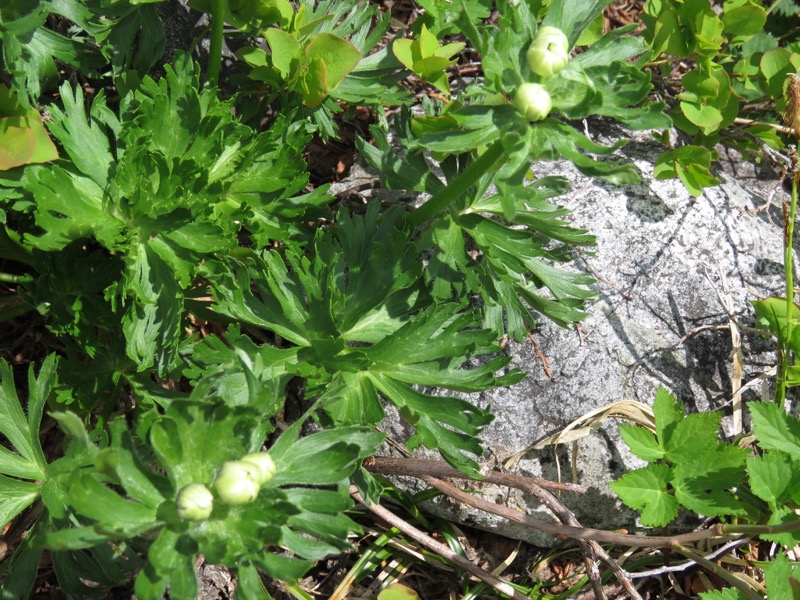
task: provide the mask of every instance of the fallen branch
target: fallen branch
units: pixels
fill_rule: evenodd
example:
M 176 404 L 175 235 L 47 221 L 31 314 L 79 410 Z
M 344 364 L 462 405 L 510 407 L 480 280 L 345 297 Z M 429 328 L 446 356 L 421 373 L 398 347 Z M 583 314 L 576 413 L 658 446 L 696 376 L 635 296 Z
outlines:
M 726 538 L 742 534 L 749 535 L 772 534 L 800 530 L 800 520 L 773 526 L 765 525 L 716 524 L 706 529 L 672 536 L 641 536 L 618 532 L 566 525 L 561 525 L 532 517 L 504 506 L 492 503 L 463 491 L 444 481 L 429 477 L 422 477 L 422 479 L 448 496 L 468 506 L 473 507 L 560 538 L 570 538 L 617 544 L 626 546 L 648 548 L 672 548 L 677 544 L 681 545 L 716 538 Z

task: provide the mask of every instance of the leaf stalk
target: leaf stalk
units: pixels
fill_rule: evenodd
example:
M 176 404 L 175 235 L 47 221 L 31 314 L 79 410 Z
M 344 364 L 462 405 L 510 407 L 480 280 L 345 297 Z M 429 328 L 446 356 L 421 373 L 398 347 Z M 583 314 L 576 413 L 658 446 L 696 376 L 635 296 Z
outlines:
M 207 83 L 214 87 L 218 87 L 219 76 L 221 68 L 222 56 L 222 44 L 225 14 L 227 13 L 227 0 L 212 0 L 211 27 L 209 53 L 209 60 L 207 74 Z
M 413 228 L 418 226 L 442 213 L 478 181 L 481 176 L 488 172 L 505 153 L 502 143 L 499 139 L 491 145 L 464 170 L 454 181 L 450 183 L 421 206 L 410 213 L 406 217 L 406 223 Z

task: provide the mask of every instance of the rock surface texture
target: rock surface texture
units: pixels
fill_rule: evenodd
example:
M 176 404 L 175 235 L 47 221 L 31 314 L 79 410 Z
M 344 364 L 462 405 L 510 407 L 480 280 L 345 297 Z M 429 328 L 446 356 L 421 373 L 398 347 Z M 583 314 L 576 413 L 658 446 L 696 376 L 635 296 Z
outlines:
M 586 269 L 597 278 L 597 297 L 589 304 L 585 321 L 568 331 L 542 319 L 533 333 L 541 354 L 529 343 L 506 346 L 516 365 L 530 374 L 516 386 L 470 397 L 478 406 L 491 406 L 497 418 L 484 432 L 487 461 L 498 466 L 587 413 L 616 401 L 635 400 L 651 406 L 658 386 L 664 385 L 692 410 L 722 410 L 730 416 L 732 392 L 736 382 L 730 315 L 742 326 L 752 326 L 753 315 L 749 300 L 783 293 L 781 204 L 787 196 L 774 172 L 722 155 L 721 185 L 693 199 L 678 180 L 659 181 L 652 178 L 652 165 L 664 148 L 646 133 L 591 131 L 594 140 L 609 144 L 622 136 L 632 139 L 620 153 L 640 170 L 641 184 L 617 186 L 581 175 L 569 162 L 535 164 L 536 176 L 565 175 L 573 187 L 559 202 L 573 211 L 570 222 L 597 235 L 597 247 L 579 257 L 575 267 Z M 562 494 L 562 499 L 584 526 L 634 529 L 637 515 L 619 504 L 607 483 L 643 463 L 631 455 L 619 437 L 615 420 L 609 420 L 595 432 L 575 442 L 532 449 L 510 469 L 518 474 L 579 483 L 590 488 L 586 495 Z M 431 509 L 458 520 L 540 545 L 553 544 L 552 537 L 443 500 Z M 763 391 L 758 379 L 776 361 L 772 342 L 747 331 L 742 333 L 743 384 L 753 383 L 743 398 L 757 398 Z M 485 497 L 542 518 L 547 513 L 536 500 L 505 488 L 476 485 Z M 387 426 L 398 438 L 404 435 L 397 422 Z M 402 484 L 415 490 L 415 482 L 404 479 Z M 540 356 L 547 357 L 549 376 Z

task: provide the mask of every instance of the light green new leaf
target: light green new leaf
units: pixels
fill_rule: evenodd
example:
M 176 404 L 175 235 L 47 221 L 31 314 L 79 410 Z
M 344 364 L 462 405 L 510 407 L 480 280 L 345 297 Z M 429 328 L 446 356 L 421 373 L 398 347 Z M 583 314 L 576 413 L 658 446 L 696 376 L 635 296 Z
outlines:
M 330 92 L 337 87 L 344 77 L 357 65 L 361 58 L 361 54 L 350 42 L 330 33 L 320 33 L 313 36 L 305 47 L 305 61 L 308 70 L 305 79 L 304 101 L 307 106 L 312 107 L 319 105 Z
M 668 485 L 672 478 L 672 473 L 668 466 L 660 464 L 653 464 L 643 469 L 639 469 L 629 472 L 610 484 L 612 489 L 626 505 L 634 509 L 643 510 L 641 520 L 644 525 L 658 527 L 665 526 L 678 515 L 679 502 L 668 492 Z
M 793 330 L 792 340 L 788 338 L 787 302 L 785 297 L 769 297 L 764 299 L 750 302 L 754 308 L 757 326 L 767 330 L 776 335 L 781 342 L 789 345 L 796 350 L 800 350 L 800 329 L 796 326 L 800 318 L 800 306 L 794 303 L 792 312 Z
M 264 35 L 271 51 L 271 60 L 272 64 L 279 72 L 284 79 L 288 79 L 298 62 L 301 49 L 301 46 L 297 38 L 289 33 L 277 28 L 268 28 Z
M 776 450 L 786 453 L 795 461 L 800 460 L 800 421 L 785 412 L 782 406 L 773 403 L 753 402 L 748 405 L 750 409 L 754 431 L 760 447 L 767 450 Z

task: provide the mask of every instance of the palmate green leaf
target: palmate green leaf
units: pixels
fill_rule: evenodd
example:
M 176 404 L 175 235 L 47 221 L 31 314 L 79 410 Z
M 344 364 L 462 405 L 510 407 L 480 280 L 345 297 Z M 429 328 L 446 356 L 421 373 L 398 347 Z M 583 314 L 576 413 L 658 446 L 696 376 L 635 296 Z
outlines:
M 796 524 L 799 519 L 795 510 L 789 506 L 781 505 L 772 510 L 772 512 L 767 522 L 767 525 L 784 525 L 790 523 Z M 764 540 L 789 547 L 793 547 L 800 543 L 800 533 L 796 529 L 782 533 L 760 534 L 759 537 Z
M 102 92 L 93 99 L 91 107 L 91 119 L 87 119 L 83 92 L 79 86 L 74 89 L 66 82 L 60 87 L 60 93 L 65 109 L 54 106 L 49 109 L 54 120 L 48 125 L 51 133 L 62 145 L 75 166 L 101 188 L 107 184 L 113 160 L 109 139 L 103 129 L 105 124 L 101 108 L 105 106 L 105 98 Z
M 313 560 L 317 560 L 333 554 L 338 554 L 351 546 L 347 539 L 349 535 L 360 532 L 362 528 L 343 513 L 352 506 L 352 499 L 343 487 L 338 491 L 302 488 L 291 488 L 286 490 L 287 499 L 301 511 L 297 514 L 290 516 L 282 530 L 281 541 L 284 546 L 302 558 Z
M 793 600 L 797 598 L 798 591 L 800 588 L 800 565 L 789 561 L 784 552 L 780 551 L 764 568 L 764 572 L 766 585 L 770 600 Z
M 108 247 L 117 248 L 122 240 L 124 223 L 108 213 L 105 206 L 103 189 L 90 178 L 74 178 L 59 166 L 37 171 L 38 177 L 28 185 L 28 190 L 36 197 L 37 207 L 35 217 L 37 226 L 44 232 L 39 236 L 26 235 L 25 242 L 36 248 L 47 251 L 62 249 L 75 240 L 92 236 Z
M 273 459 L 278 467 L 278 471 L 269 484 L 270 486 L 291 485 L 326 485 L 337 484 L 346 479 L 358 468 L 360 461 L 375 452 L 385 436 L 381 433 L 362 427 L 339 427 L 332 430 L 327 430 L 312 434 L 295 441 L 289 445 L 285 443 L 275 445 L 270 451 Z
M 19 480 L 0 475 L 0 522 L 4 526 L 31 504 L 38 498 L 40 492 L 41 484 L 33 482 Z
M 424 384 L 464 391 L 478 391 L 519 380 L 518 371 L 500 379 L 493 374 L 508 362 L 504 356 L 475 369 L 461 370 L 468 358 L 497 351 L 496 334 L 480 329 L 474 315 L 455 302 L 418 311 L 424 304 L 419 288 L 420 266 L 412 246 L 395 226 L 403 214 L 392 210 L 379 219 L 375 205 L 362 217 L 340 214 L 339 229 L 321 230 L 315 242 L 316 256 L 312 262 L 294 248 L 288 248 L 283 259 L 275 251 L 254 257 L 249 268 L 233 265 L 233 272 L 223 269 L 208 273 L 217 291 L 217 311 L 249 323 L 268 328 L 302 347 L 298 352 L 298 374 L 309 379 L 310 394 L 321 394 L 328 417 L 338 424 L 374 424 L 383 416 L 378 390 L 403 407 L 412 424 L 421 423 L 432 433 L 440 421 L 477 430 L 469 420 L 435 411 L 437 406 L 455 399 L 422 399 L 410 392 L 407 384 Z M 478 443 L 447 432 L 447 438 L 425 433 L 425 444 L 447 444 L 448 460 L 455 461 L 456 447 L 475 449 Z M 467 403 L 457 401 L 460 412 L 479 411 Z M 486 422 L 485 414 L 475 421 Z
M 127 500 L 101 482 L 94 473 L 77 471 L 71 477 L 69 492 L 69 504 L 79 515 L 96 520 L 95 529 L 98 533 L 116 537 L 133 537 L 157 526 L 159 522 L 156 515 L 156 507 Z
M 668 492 L 668 485 L 672 479 L 672 472 L 668 466 L 661 464 L 652 464 L 645 468 L 632 471 L 609 484 L 612 489 L 622 500 L 625 504 L 634 509 L 642 511 L 641 519 L 643 525 L 656 527 L 665 526 L 677 516 L 680 503 Z
M 217 402 L 199 403 L 188 401 L 173 401 L 149 429 L 149 440 L 162 466 L 176 490 L 191 483 L 210 484 L 216 471 L 225 461 L 238 459 L 245 454 L 259 449 L 270 423 L 260 421 L 254 410 L 247 407 L 232 408 Z
M 549 245 L 550 240 L 546 230 L 512 228 L 491 219 L 475 214 L 465 214 L 457 220 L 464 233 L 471 238 L 483 254 L 479 264 L 485 278 L 491 280 L 493 288 L 484 284 L 475 291 L 499 305 L 508 305 L 509 297 L 504 297 L 502 284 L 510 285 L 513 292 L 531 307 L 560 324 L 565 325 L 582 317 L 580 309 L 585 301 L 593 296 L 594 292 L 587 287 L 593 280 L 585 275 L 554 266 L 559 262 L 570 261 L 570 255 L 559 248 Z M 526 334 L 524 323 L 514 328 L 509 321 L 508 333 L 517 339 L 522 339 Z M 532 326 L 532 316 L 520 303 L 522 321 Z M 550 294 L 544 292 L 541 288 L 546 288 Z
M 633 454 L 646 461 L 652 462 L 664 458 L 664 451 L 659 445 L 653 433 L 642 427 L 625 424 L 619 424 L 619 430 L 622 438 L 628 446 Z
M 231 103 L 218 101 L 214 90 L 199 90 L 199 70 L 187 55 L 180 55 L 159 82 L 147 77 L 137 91 L 122 97 L 119 117 L 108 108 L 101 93 L 94 100 L 87 117 L 81 91 L 62 88 L 63 110 L 54 107 L 51 129 L 69 158 L 51 169 L 32 169 L 27 179 L 39 232 L 25 237 L 26 245 L 46 251 L 58 251 L 77 241 L 93 238 L 125 264 L 124 280 L 103 290 L 116 322 L 109 323 L 108 310 L 93 315 L 74 299 L 71 307 L 61 305 L 63 319 L 72 326 L 81 319 L 79 330 L 118 330 L 121 317 L 126 338 L 126 353 L 140 371 L 155 365 L 163 375 L 175 364 L 184 314 L 183 295 L 196 276 L 199 265 L 236 247 L 240 229 L 246 227 L 257 246 L 304 235 L 303 217 L 315 213 L 328 199 L 322 188 L 301 196 L 309 175 L 297 165 L 308 137 L 304 124 L 279 117 L 268 131 L 259 133 L 237 121 L 231 114 Z M 79 349 L 93 356 L 102 340 L 79 339 Z
M 256 409 L 263 419 L 271 418 L 283 407 L 286 385 L 298 367 L 297 348 L 278 349 L 268 344 L 258 346 L 251 338 L 242 334 L 239 324 L 232 324 L 227 329 L 224 340 L 212 335 L 184 348 L 183 357 L 192 364 L 182 371 L 193 383 L 192 398 L 202 403 L 211 399 L 220 399 L 230 406 L 249 406 Z
M 374 168 L 382 174 L 384 185 L 391 189 L 403 189 L 417 191 L 424 191 L 433 195 L 444 187 L 440 179 L 431 172 L 428 164 L 421 153 L 411 153 L 399 154 L 396 149 L 390 146 L 385 128 L 379 125 L 372 125 L 370 130 L 374 144 L 369 144 L 362 137 L 357 137 L 355 142 L 361 156 Z M 404 132 L 403 139 L 409 139 L 411 135 L 411 129 L 410 110 L 403 108 L 394 123 L 395 129 L 400 129 Z
M 178 342 L 182 334 L 181 323 L 183 304 L 183 291 L 175 280 L 175 274 L 148 244 L 130 247 L 131 252 L 126 257 L 126 288 L 132 299 L 130 306 L 122 318 L 122 328 L 126 339 L 128 356 L 143 370 L 154 364 L 160 373 L 166 372 L 176 358 Z
M 682 403 L 676 401 L 675 396 L 671 393 L 663 386 L 659 386 L 654 403 L 653 409 L 655 420 L 656 433 L 660 444 L 662 448 L 665 441 L 674 429 L 677 424 L 682 421 L 685 415 Z
M 726 490 L 710 488 L 701 481 L 688 481 L 673 481 L 675 497 L 681 505 L 698 514 L 711 517 L 727 515 L 743 515 L 747 513 L 745 505 L 733 493 Z
M 571 45 L 577 41 L 583 31 L 603 9 L 609 2 L 609 0 L 553 0 L 541 25 L 556 26 L 568 36 Z
M 49 355 L 42 364 L 38 378 L 31 364 L 28 374 L 28 389 L 27 416 L 24 412 L 17 394 L 12 371 L 7 362 L 0 360 L 0 432 L 8 441 L 16 452 L 4 447 L 0 456 L 0 473 L 22 478 L 40 480 L 46 479 L 47 463 L 39 439 L 39 432 L 44 406 L 50 394 L 55 381 L 57 360 L 56 355 Z
M 385 375 L 377 373 L 370 373 L 370 378 L 383 395 L 398 407 L 401 417 L 415 428 L 415 433 L 406 443 L 411 450 L 423 445 L 432 449 L 437 448 L 445 460 L 457 469 L 472 476 L 477 476 L 478 464 L 464 453 L 466 452 L 480 456 L 483 450 L 479 436 L 483 428 L 495 418 L 488 411 L 480 409 L 467 401 L 456 398 L 422 394 L 409 386 Z
M 148 549 L 149 564 L 137 577 L 135 588 L 136 595 L 144 600 L 156 600 L 162 597 L 168 586 L 170 596 L 184 600 L 190 600 L 196 598 L 199 587 L 194 567 L 194 556 L 196 551 L 187 537 L 164 527 Z M 141 585 L 138 579 L 143 579 Z
M 800 420 L 786 413 L 782 406 L 772 403 L 755 402 L 749 404 L 755 435 L 761 448 L 767 450 L 777 450 L 787 454 L 795 461 L 800 460 Z
M 712 412 L 686 415 L 672 427 L 664 430 L 664 436 L 659 438 L 660 444 L 665 453 L 665 458 L 674 463 L 685 463 L 690 459 L 696 461 L 706 450 L 710 451 L 718 446 L 718 433 L 721 414 Z
M 800 492 L 800 474 L 793 466 L 790 456 L 780 451 L 772 450 L 760 456 L 747 457 L 747 469 L 751 491 L 759 497 L 774 507 L 787 501 Z
M 156 508 L 169 497 L 173 495 L 172 487 L 163 475 L 158 474 L 148 468 L 139 455 L 133 437 L 128 429 L 124 419 L 118 418 L 110 422 L 109 427 L 111 431 L 112 442 L 111 446 L 103 449 L 95 457 L 94 464 L 96 469 L 107 476 L 113 478 L 115 483 L 122 486 L 131 498 L 151 507 Z

